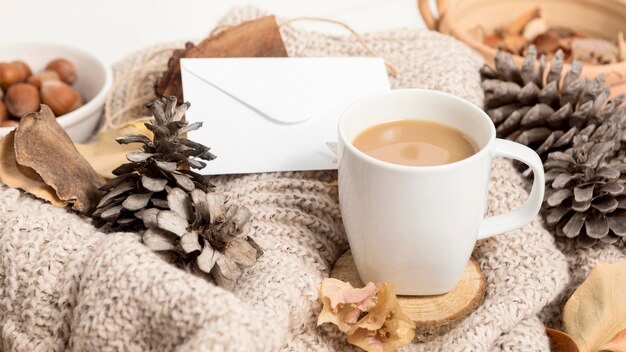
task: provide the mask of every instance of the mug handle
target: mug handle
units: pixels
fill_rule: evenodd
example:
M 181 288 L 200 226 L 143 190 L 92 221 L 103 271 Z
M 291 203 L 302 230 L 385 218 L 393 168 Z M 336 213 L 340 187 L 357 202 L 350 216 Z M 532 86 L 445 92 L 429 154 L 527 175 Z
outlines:
M 523 205 L 519 208 L 509 212 L 491 217 L 486 218 L 481 228 L 478 239 L 483 239 L 518 228 L 530 222 L 538 213 L 543 202 L 545 187 L 545 179 L 543 165 L 541 160 L 535 151 L 521 144 L 507 140 L 501 139 L 496 139 L 493 152 L 494 156 L 502 156 L 520 161 L 530 167 L 534 174 L 534 178 L 532 188 L 529 197 Z

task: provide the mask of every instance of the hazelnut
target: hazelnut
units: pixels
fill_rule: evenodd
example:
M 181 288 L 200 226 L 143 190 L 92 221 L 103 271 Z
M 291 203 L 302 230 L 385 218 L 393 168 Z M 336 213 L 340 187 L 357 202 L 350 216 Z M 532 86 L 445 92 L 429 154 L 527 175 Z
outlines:
M 11 86 L 7 91 L 5 100 L 8 111 L 13 116 L 19 118 L 28 113 L 38 111 L 40 104 L 39 91 L 34 85 L 26 83 L 18 83 Z
M 9 114 L 6 106 L 0 99 L 0 122 L 4 121 L 9 119 Z
M 21 78 L 21 72 L 18 67 L 11 63 L 0 63 L 0 85 L 5 91 L 12 85 L 20 82 Z
M 33 75 L 28 79 L 28 83 L 34 84 L 37 88 L 41 88 L 42 83 L 46 81 L 53 80 L 60 80 L 59 74 L 55 71 L 51 70 L 45 70 L 37 74 Z
M 48 63 L 46 69 L 52 70 L 56 71 L 59 75 L 62 81 L 68 84 L 73 84 L 77 77 L 77 73 L 74 64 L 67 60 L 62 58 L 58 58 Z
M 41 91 L 41 95 L 43 103 L 49 106 L 57 117 L 68 113 L 80 107 L 83 103 L 79 93 L 74 89 L 72 87 L 61 81 L 50 80 L 42 83 Z
M 24 82 L 25 81 L 32 75 L 32 72 L 30 68 L 25 62 L 20 60 L 16 60 L 11 63 L 20 71 L 20 77 L 21 77 L 20 81 Z

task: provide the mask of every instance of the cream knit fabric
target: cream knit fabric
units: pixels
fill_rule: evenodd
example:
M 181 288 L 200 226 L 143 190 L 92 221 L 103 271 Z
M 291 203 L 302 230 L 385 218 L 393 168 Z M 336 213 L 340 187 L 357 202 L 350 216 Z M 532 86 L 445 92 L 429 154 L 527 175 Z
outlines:
M 0 334 L 4 351 L 173 351 L 310 351 L 353 350 L 334 326 L 315 327 L 316 317 L 320 309 L 317 289 L 322 279 L 328 276 L 334 262 L 347 248 L 337 204 L 336 172 L 295 172 L 217 177 L 212 180 L 231 197 L 252 210 L 254 238 L 266 252 L 255 266 L 245 271 L 233 293 L 226 291 L 164 262 L 142 245 L 138 235 L 126 233 L 103 234 L 94 229 L 85 219 L 0 184 Z M 613 260 L 624 256 L 623 250 L 616 247 L 582 250 L 563 244 L 556 246 L 552 235 L 544 229 L 538 218 L 524 228 L 480 242 L 474 252 L 488 280 L 487 295 L 478 309 L 447 333 L 428 343 L 406 346 L 406 351 L 548 351 L 548 343 L 541 320 L 557 323 L 562 299 L 541 311 L 566 288 L 570 275 L 580 282 L 596 258 Z M 444 90 L 480 105 L 482 100 L 478 72 L 481 61 L 470 49 L 451 38 L 431 32 L 418 30 L 397 30 L 392 32 L 365 35 L 369 45 L 399 68 L 399 77 L 390 80 L 393 88 L 416 87 Z M 281 31 L 290 56 L 329 56 L 366 55 L 363 50 L 351 37 L 336 37 L 284 27 Z M 516 173 L 508 161 L 495 160 L 489 199 L 489 214 L 499 213 L 519 206 L 527 196 L 525 181 Z M 252 8 L 241 8 L 231 13 L 223 23 L 234 23 L 259 16 L 260 12 Z M 118 76 L 137 64 L 155 49 L 135 54 L 114 67 Z M 121 85 L 112 107 L 114 111 L 122 106 L 126 88 Z M 588 255 L 595 259 L 582 260 Z

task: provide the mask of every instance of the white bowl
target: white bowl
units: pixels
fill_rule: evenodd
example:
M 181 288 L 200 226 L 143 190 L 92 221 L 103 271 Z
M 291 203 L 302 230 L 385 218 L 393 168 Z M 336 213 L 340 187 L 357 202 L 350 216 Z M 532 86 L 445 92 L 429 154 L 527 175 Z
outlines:
M 45 42 L 20 42 L 0 45 L 0 62 L 8 62 L 21 59 L 29 65 L 34 74 L 43 70 L 48 62 L 59 57 L 66 58 L 75 64 L 77 71 L 77 80 L 72 86 L 79 91 L 85 103 L 83 106 L 67 114 L 60 116 L 57 120 L 74 142 L 84 142 L 92 135 L 98 124 L 104 108 L 104 102 L 112 84 L 112 72 L 109 66 L 95 56 L 80 49 L 64 45 Z M 0 132 L 0 137 L 4 136 L 14 128 L 12 127 L 1 127 Z

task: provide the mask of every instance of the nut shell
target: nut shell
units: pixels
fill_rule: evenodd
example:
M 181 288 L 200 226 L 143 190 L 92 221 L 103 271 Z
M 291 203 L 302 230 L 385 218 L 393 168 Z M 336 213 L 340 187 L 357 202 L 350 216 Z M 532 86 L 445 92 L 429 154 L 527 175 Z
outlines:
M 75 67 L 73 63 L 66 59 L 58 58 L 48 63 L 46 67 L 47 70 L 51 70 L 56 71 L 59 75 L 61 80 L 66 83 L 70 85 L 74 83 L 77 77 L 77 72 Z
M 50 108 L 57 117 L 68 113 L 80 107 L 83 103 L 82 99 L 77 91 L 67 84 L 61 81 L 50 80 L 50 81 L 43 82 L 41 89 L 42 102 L 50 107 Z
M 55 80 L 60 80 L 60 76 L 59 75 L 56 71 L 50 70 L 45 70 L 41 72 L 32 76 L 28 79 L 28 83 L 34 84 L 37 88 L 41 88 L 42 83 L 46 81 Z
M 25 81 L 32 75 L 32 72 L 28 64 L 27 65 L 24 61 L 18 60 L 12 62 L 13 65 L 19 70 L 20 74 L 20 81 L 24 82 Z
M 11 86 L 7 91 L 5 99 L 6 106 L 10 114 L 15 117 L 18 118 L 28 113 L 38 111 L 41 102 L 38 89 L 33 85 L 26 83 L 18 83 Z
M 20 82 L 21 80 L 21 72 L 19 68 L 15 65 L 11 63 L 0 63 L 0 86 L 6 91 L 10 86 Z
M 9 115 L 8 110 L 4 102 L 0 101 L 0 123 L 9 119 Z

